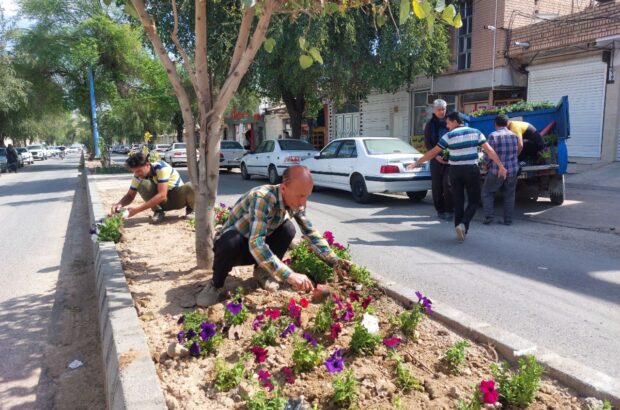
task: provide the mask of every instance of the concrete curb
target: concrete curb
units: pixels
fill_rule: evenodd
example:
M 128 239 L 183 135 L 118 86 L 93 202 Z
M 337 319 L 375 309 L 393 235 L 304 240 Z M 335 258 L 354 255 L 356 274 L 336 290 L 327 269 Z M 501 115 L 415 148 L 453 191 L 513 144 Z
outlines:
M 512 363 L 516 362 L 519 357 L 529 353 L 535 355 L 538 361 L 546 367 L 545 374 L 572 388 L 583 396 L 609 400 L 615 408 L 620 408 L 620 382 L 608 375 L 583 365 L 571 359 L 565 358 L 547 349 L 540 349 L 533 343 L 519 336 L 484 322 L 479 321 L 460 311 L 437 301 L 433 297 L 433 313 L 431 319 L 438 321 L 457 333 L 476 341 L 493 345 L 501 357 Z M 408 307 L 417 302 L 414 290 L 405 288 L 393 281 L 373 273 L 378 286 L 389 296 Z
M 113 243 L 102 243 L 94 242 L 93 247 L 98 301 L 99 325 L 105 372 L 105 386 L 107 409 L 167 409 L 155 367 L 152 361 L 144 333 L 141 327 L 125 277 L 119 255 Z M 85 167 L 83 175 L 86 179 L 89 204 L 89 214 L 91 224 L 107 215 L 101 202 L 94 182 Z

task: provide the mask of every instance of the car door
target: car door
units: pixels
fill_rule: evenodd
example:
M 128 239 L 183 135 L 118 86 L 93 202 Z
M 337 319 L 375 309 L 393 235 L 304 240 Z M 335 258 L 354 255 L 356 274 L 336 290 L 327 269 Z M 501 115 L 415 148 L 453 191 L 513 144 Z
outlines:
M 270 164 L 276 163 L 275 152 L 275 145 L 276 145 L 274 140 L 266 140 L 263 152 L 260 153 L 259 164 L 260 169 L 259 172 L 262 175 L 268 176 L 268 169 Z
M 314 159 L 310 159 L 308 164 L 314 179 L 316 185 L 325 186 L 332 186 L 333 182 L 330 173 L 330 162 L 335 156 L 342 142 L 341 140 L 336 140 L 327 145 Z M 305 161 L 303 165 L 306 165 Z
M 266 148 L 267 141 L 262 141 L 258 146 L 253 152 L 249 153 L 245 156 L 245 162 L 248 173 L 253 174 L 258 174 L 262 175 L 260 168 L 260 163 L 262 156 L 262 154 Z
M 350 139 L 352 140 L 344 140 L 339 148 L 335 158 L 330 160 L 330 172 L 333 184 L 338 188 L 348 188 L 350 176 L 354 170 L 357 159 L 357 153 L 356 140 Z

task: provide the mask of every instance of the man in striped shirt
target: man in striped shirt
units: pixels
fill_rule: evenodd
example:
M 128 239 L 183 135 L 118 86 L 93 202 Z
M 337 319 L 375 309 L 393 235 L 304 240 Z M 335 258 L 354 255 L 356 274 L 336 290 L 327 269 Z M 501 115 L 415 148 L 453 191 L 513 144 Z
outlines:
M 277 276 L 292 286 L 296 290 L 311 291 L 313 287 L 312 281 L 305 275 L 295 272 L 281 261 L 295 235 L 296 231 L 291 218 L 297 222 L 304 236 L 308 238 L 315 253 L 323 260 L 337 270 L 341 274 L 350 268 L 350 263 L 337 257 L 323 237 L 315 230 L 305 214 L 306 202 L 312 191 L 313 183 L 311 174 L 306 167 L 298 165 L 284 171 L 282 184 L 260 186 L 251 190 L 238 200 L 214 245 L 213 278 L 196 298 L 197 306 L 207 307 L 223 300 L 225 279 L 234 266 L 255 265 L 254 274 L 263 288 L 269 291 L 278 290 L 278 284 L 271 279 Z
M 151 222 L 156 223 L 163 221 L 165 211 L 186 208 L 186 218 L 194 219 L 194 209 L 195 194 L 191 184 L 184 184 L 178 171 L 163 161 L 158 161 L 154 163 L 149 162 L 147 157 L 141 152 L 129 157 L 126 161 L 126 166 L 131 169 L 133 175 L 129 190 L 118 203 L 112 207 L 112 213 L 116 213 L 122 208 L 132 203 L 138 193 L 145 202 L 139 206 L 126 208 L 129 213 L 127 217 L 131 217 L 149 208 L 155 211 Z
M 488 156 L 498 167 L 498 174 L 500 178 L 506 178 L 506 170 L 501 161 L 482 133 L 478 130 L 463 125 L 463 121 L 458 112 L 453 112 L 447 116 L 446 125 L 450 131 L 443 136 L 435 147 L 426 153 L 414 163 L 409 165 L 408 169 L 416 168 L 439 154 L 445 149 L 449 149 L 450 178 L 454 210 L 454 218 L 456 237 L 460 242 L 464 241 L 469 229 L 470 222 L 475 214 L 480 198 L 480 173 L 478 165 L 478 147 L 481 147 Z M 467 205 L 465 208 L 465 191 L 467 195 Z

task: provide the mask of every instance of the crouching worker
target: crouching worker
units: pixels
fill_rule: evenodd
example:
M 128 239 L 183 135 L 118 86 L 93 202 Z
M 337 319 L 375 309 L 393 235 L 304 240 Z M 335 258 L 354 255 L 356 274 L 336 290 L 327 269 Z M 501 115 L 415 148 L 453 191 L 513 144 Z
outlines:
M 190 183 L 184 184 L 178 171 L 163 161 L 158 161 L 154 163 L 149 162 L 147 157 L 142 153 L 136 153 L 128 158 L 124 164 L 132 171 L 133 177 L 128 191 L 119 202 L 112 207 L 112 213 L 118 212 L 121 208 L 126 207 L 128 218 L 148 209 L 153 209 L 152 223 L 158 223 L 164 219 L 165 211 L 181 209 L 185 208 L 187 219 L 194 219 L 194 206 L 195 196 L 193 187 Z M 142 205 L 129 208 L 136 196 L 138 192 L 144 201 Z
M 295 236 L 296 230 L 291 218 L 295 220 L 303 233 L 312 243 L 312 247 L 320 258 L 336 269 L 340 275 L 348 271 L 351 265 L 349 261 L 339 259 L 331 249 L 325 239 L 315 230 L 305 214 L 305 206 L 313 187 L 312 175 L 306 167 L 297 165 L 289 168 L 284 172 L 282 183 L 277 185 L 265 185 L 254 188 L 242 196 L 234 206 L 228 219 L 214 243 L 213 277 L 197 296 L 196 305 L 206 308 L 225 299 L 224 282 L 233 267 L 254 264 L 254 276 L 262 287 L 272 293 L 280 288 L 274 277 L 279 277 L 297 291 L 311 292 L 315 286 L 306 275 L 295 272 L 282 262 L 282 258 Z

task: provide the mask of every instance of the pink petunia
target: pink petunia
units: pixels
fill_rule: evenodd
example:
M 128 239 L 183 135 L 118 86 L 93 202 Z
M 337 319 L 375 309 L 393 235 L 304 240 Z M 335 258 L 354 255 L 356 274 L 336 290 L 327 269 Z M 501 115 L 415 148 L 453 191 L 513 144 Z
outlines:
M 495 404 L 499 397 L 499 392 L 495 388 L 495 382 L 492 380 L 482 380 L 479 387 L 480 390 L 483 394 L 483 402 L 487 404 Z
M 308 300 L 306 298 L 302 298 L 299 300 L 299 304 L 304 308 L 307 308 L 309 304 Z
M 341 319 L 344 321 L 350 321 L 354 319 L 355 313 L 351 304 L 349 303 L 347 303 L 345 311 L 342 315 Z
M 333 341 L 334 340 L 338 337 L 342 330 L 342 326 L 338 323 L 333 323 L 330 328 L 330 337 Z
M 372 300 L 372 298 L 371 296 L 367 296 L 367 297 L 363 299 L 362 303 L 362 307 L 364 310 L 368 307 Z
M 393 348 L 398 345 L 401 341 L 401 339 L 397 337 L 394 337 L 390 338 L 385 338 L 383 341 L 384 344 L 389 348 Z
M 324 237 L 327 241 L 330 246 L 334 243 L 334 236 L 332 232 L 330 231 L 325 231 L 323 235 Z
M 288 367 L 283 367 L 281 370 L 285 377 L 286 383 L 290 384 L 294 384 L 295 380 L 296 380 L 295 377 L 294 373 L 292 369 Z
M 252 326 L 253 330 L 256 331 L 262 326 L 264 318 L 264 315 L 262 314 L 258 314 L 253 321 Z
M 264 381 L 270 378 L 271 376 L 269 371 L 261 369 L 257 372 L 259 379 L 259 380 Z
M 360 296 L 357 292 L 353 291 L 352 290 L 349 294 L 349 298 L 350 302 L 352 302 L 359 301 L 360 297 Z
M 253 346 L 250 351 L 254 354 L 256 363 L 260 363 L 265 362 L 268 356 L 268 351 L 265 349 L 259 346 Z
M 271 319 L 273 320 L 277 320 L 280 316 L 281 313 L 279 309 L 271 308 L 269 308 L 265 310 L 265 315 Z

